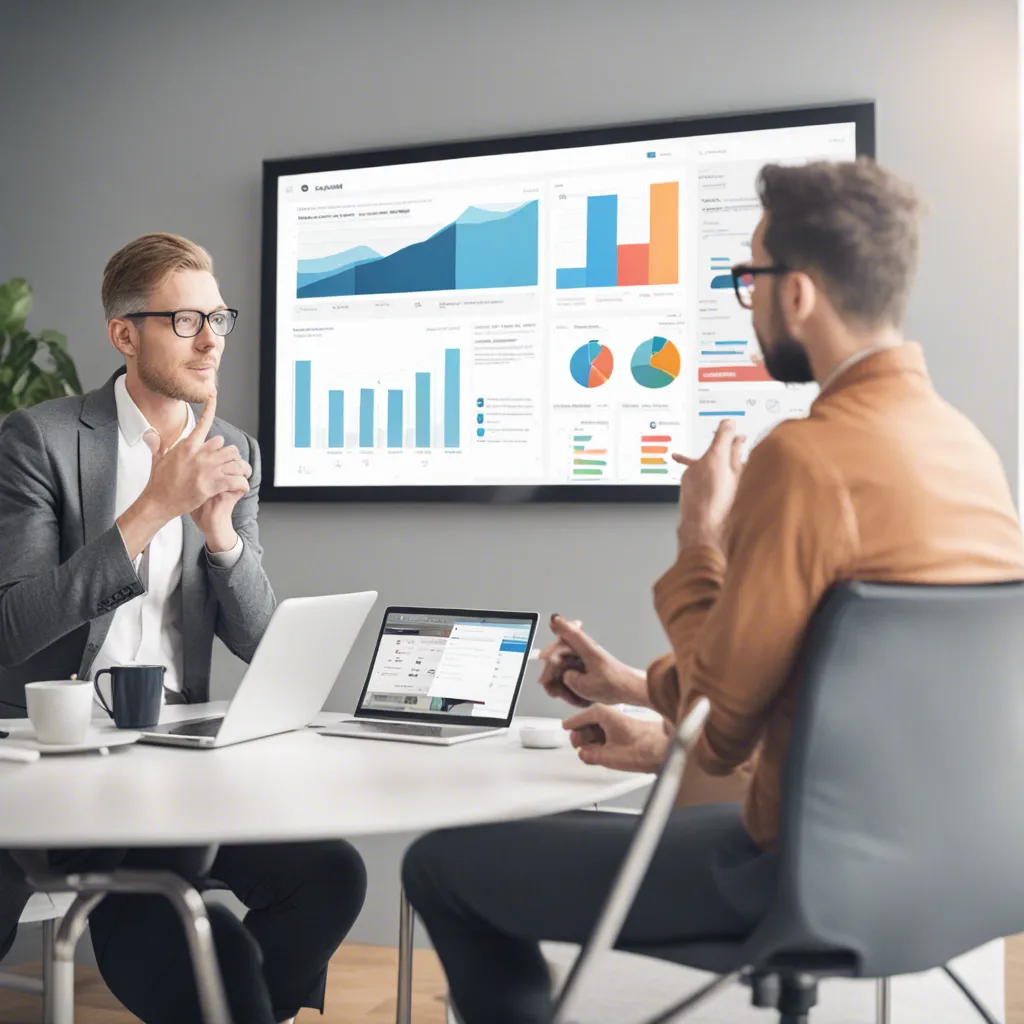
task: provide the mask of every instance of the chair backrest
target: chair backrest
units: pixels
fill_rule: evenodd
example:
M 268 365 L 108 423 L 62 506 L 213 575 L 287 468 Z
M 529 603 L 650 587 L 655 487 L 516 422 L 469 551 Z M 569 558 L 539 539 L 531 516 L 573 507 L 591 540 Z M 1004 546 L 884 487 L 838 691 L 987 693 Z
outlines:
M 855 583 L 836 588 L 826 597 L 813 620 L 803 652 L 803 680 L 784 779 L 778 890 L 775 906 L 749 943 L 757 960 L 786 950 L 849 952 L 856 974 L 885 976 L 933 968 L 989 940 L 1024 930 L 1024 583 L 967 586 L 921 586 Z

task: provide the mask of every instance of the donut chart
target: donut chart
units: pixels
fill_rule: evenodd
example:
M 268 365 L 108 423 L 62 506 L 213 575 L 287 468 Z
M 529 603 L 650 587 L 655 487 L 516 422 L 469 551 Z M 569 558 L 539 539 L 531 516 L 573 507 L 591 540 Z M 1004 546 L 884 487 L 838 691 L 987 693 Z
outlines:
M 674 382 L 680 373 L 681 361 L 679 350 L 673 342 L 661 336 L 655 336 L 639 344 L 632 357 L 630 367 L 632 375 L 638 384 L 647 389 L 662 389 Z
M 599 387 L 606 383 L 613 372 L 614 358 L 610 348 L 593 339 L 577 349 L 571 357 L 569 370 L 574 380 L 582 387 L 591 389 Z

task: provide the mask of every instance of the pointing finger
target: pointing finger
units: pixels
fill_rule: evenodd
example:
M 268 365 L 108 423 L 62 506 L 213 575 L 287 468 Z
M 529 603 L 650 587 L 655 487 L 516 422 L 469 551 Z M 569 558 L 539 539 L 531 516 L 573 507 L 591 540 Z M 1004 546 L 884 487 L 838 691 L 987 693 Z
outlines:
M 572 731 L 582 729 L 586 727 L 599 725 L 601 720 L 600 707 L 596 705 L 570 716 L 563 721 L 562 725 L 564 729 Z
M 589 656 L 595 656 L 601 653 L 599 646 L 585 633 L 578 622 L 567 620 L 558 615 L 553 615 L 551 619 L 551 630 L 576 654 L 583 659 Z
M 194 442 L 197 446 L 202 445 L 206 440 L 216 414 L 217 394 L 214 390 L 208 399 L 201 416 L 197 423 L 193 432 Z
M 746 441 L 746 437 L 741 435 L 733 439 L 731 455 L 731 466 L 734 472 L 738 473 L 742 470 L 743 464 L 743 446 Z
M 709 450 L 720 450 L 731 442 L 732 438 L 735 434 L 735 425 L 732 419 L 726 418 L 719 423 L 712 441 Z
M 161 442 L 160 436 L 155 429 L 150 428 L 145 431 L 143 435 L 143 439 L 145 443 L 150 450 L 153 456 L 160 454 Z

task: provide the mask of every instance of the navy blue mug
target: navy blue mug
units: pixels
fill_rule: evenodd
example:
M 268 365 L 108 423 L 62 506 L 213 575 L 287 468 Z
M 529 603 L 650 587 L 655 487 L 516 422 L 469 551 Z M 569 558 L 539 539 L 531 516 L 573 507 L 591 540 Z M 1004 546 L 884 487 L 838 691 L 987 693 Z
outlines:
M 115 722 L 116 727 L 126 729 L 143 729 L 152 727 L 158 723 L 161 710 L 165 667 L 161 665 L 116 665 L 97 672 L 94 679 L 94 687 L 100 705 Z M 99 678 L 105 674 L 110 674 L 111 703 L 112 707 L 108 706 L 99 687 Z

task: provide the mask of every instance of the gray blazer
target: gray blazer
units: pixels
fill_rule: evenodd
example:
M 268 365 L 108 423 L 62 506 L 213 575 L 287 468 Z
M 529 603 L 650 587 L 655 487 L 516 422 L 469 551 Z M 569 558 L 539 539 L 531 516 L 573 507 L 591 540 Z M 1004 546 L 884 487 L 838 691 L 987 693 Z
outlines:
M 85 395 L 54 400 L 8 416 L 0 428 L 0 718 L 25 715 L 24 685 L 31 680 L 67 678 L 73 672 L 86 679 L 108 632 L 115 608 L 145 592 L 114 522 L 118 437 L 114 382 L 121 370 L 99 389 Z M 242 660 L 249 662 L 275 608 L 275 596 L 262 567 L 257 522 L 260 469 L 259 445 L 251 436 L 216 418 L 209 434 L 223 436 L 252 466 L 250 489 L 233 510 L 234 527 L 243 540 L 243 553 L 233 568 L 216 567 L 207 556 L 203 536 L 189 515 L 183 516 L 182 613 L 184 655 L 182 691 L 188 703 L 208 701 L 213 641 L 215 634 Z

